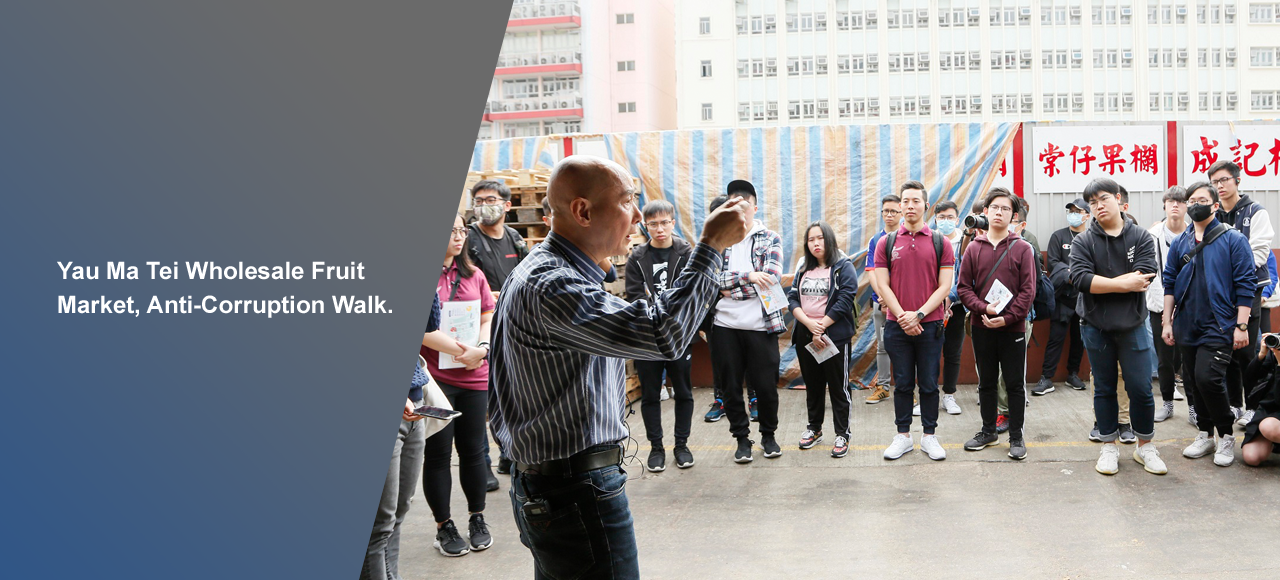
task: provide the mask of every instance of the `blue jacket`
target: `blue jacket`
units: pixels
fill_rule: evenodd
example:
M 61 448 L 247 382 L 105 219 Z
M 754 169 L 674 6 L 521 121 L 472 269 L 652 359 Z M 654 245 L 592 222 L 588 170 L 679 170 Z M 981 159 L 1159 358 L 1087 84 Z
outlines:
M 1187 265 L 1182 258 L 1196 246 L 1194 227 L 1189 228 L 1171 244 L 1164 267 L 1162 279 L 1166 295 L 1174 296 L 1175 303 L 1173 320 L 1176 343 L 1183 346 L 1211 344 L 1231 344 L 1239 306 L 1252 306 L 1257 280 L 1251 249 L 1248 239 L 1234 229 L 1230 229 L 1206 247 Z M 1220 222 L 1214 218 L 1206 228 L 1206 232 L 1212 231 Z
M 858 283 L 854 265 L 848 258 L 839 258 L 831 269 L 831 283 L 828 290 L 825 315 L 831 318 L 834 322 L 826 331 L 827 336 L 836 344 L 851 340 L 856 328 L 856 322 L 853 318 L 853 309 Z M 800 307 L 799 287 L 804 275 L 803 269 L 794 276 L 792 286 L 787 292 L 789 312 Z M 793 331 L 793 344 L 797 333 Z M 804 328 L 798 322 L 796 328 Z

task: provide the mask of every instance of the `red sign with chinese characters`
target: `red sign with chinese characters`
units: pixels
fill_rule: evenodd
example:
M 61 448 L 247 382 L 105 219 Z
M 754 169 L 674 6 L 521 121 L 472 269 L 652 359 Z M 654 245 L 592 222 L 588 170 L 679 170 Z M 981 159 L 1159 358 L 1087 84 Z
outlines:
M 1166 146 L 1164 127 L 1157 125 L 1117 125 L 1113 126 L 1036 126 L 1033 131 L 1034 161 L 1029 175 L 1035 193 L 1080 193 L 1093 178 L 1104 177 L 1113 179 L 1131 191 L 1155 191 L 1164 189 L 1164 172 L 1168 170 L 1160 160 Z
M 1197 181 L 1208 181 L 1207 170 L 1215 163 L 1221 160 L 1231 160 L 1241 167 L 1241 189 L 1280 189 L 1280 125 L 1236 125 L 1233 132 L 1230 124 L 1218 125 L 1183 125 L 1183 161 L 1179 164 L 1183 166 L 1184 185 Z

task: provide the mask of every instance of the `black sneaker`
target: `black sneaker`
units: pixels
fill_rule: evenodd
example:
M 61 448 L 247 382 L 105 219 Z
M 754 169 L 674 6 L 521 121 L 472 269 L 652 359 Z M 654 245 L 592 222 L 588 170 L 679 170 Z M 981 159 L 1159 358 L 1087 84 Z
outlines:
M 999 439 L 997 434 L 993 433 L 988 433 L 984 431 L 978 431 L 975 436 L 964 444 L 964 449 L 970 451 L 976 451 L 981 450 L 989 446 L 997 444 Z
M 652 444 L 648 458 L 647 467 L 650 472 L 660 472 L 665 470 L 665 448 L 660 444 Z
M 460 535 L 455 525 L 452 520 L 448 520 L 438 529 L 433 546 L 439 550 L 442 555 L 449 557 L 455 557 L 467 555 L 470 550 L 467 542 Z
M 758 422 L 759 418 L 759 413 L 758 409 L 757 398 L 750 398 L 749 406 L 750 422 Z
M 1138 441 L 1136 434 L 1134 433 L 1130 424 L 1119 424 L 1119 435 L 1118 439 L 1120 443 L 1127 444 L 1132 444 Z
M 1015 439 L 1011 438 L 1009 441 L 1010 448 L 1008 454 L 1009 457 L 1016 460 L 1024 460 L 1027 452 L 1025 443 L 1023 439 Z
M 1044 377 L 1042 376 L 1035 387 L 1032 388 L 1031 393 L 1034 396 L 1042 396 L 1054 391 L 1055 387 L 1050 377 Z
M 477 513 L 470 516 L 469 527 L 469 542 L 472 550 L 479 551 L 486 549 L 492 545 L 493 540 L 482 514 Z
M 764 458 L 775 458 L 782 455 L 782 451 L 773 434 L 768 435 L 762 435 L 761 445 L 764 451 Z
M 499 482 L 492 468 L 487 468 L 486 485 L 486 492 L 493 492 L 499 490 Z
M 497 474 L 505 475 L 509 475 L 511 472 L 512 464 L 513 462 L 509 459 L 500 457 L 496 470 Z
M 1066 380 L 1067 385 L 1076 390 L 1086 390 L 1087 387 L 1084 381 L 1075 373 L 1071 373 Z
M 695 463 L 692 453 L 686 445 L 678 445 L 674 447 L 673 452 L 677 467 L 681 469 L 686 469 L 692 467 Z
M 753 460 L 752 453 L 752 449 L 753 441 L 745 437 L 737 438 L 737 449 L 734 456 L 734 462 L 741 464 L 749 463 Z

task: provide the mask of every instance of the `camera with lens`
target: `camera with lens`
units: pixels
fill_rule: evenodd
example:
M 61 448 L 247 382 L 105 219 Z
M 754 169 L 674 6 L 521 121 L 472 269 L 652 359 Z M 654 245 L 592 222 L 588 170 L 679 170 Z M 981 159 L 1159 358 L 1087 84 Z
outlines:
M 964 223 L 964 227 L 968 229 L 989 230 L 989 222 L 987 216 L 978 214 L 980 215 L 972 215 L 966 216 Z
M 1280 334 L 1270 333 L 1262 335 L 1262 342 L 1266 347 L 1280 349 Z

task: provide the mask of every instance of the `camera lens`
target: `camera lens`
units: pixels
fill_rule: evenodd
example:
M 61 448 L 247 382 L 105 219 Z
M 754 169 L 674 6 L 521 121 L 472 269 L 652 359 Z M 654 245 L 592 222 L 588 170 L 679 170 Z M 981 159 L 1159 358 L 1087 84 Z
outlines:
M 1280 335 L 1276 334 L 1265 334 L 1262 339 L 1265 346 L 1269 348 L 1280 348 Z
M 985 230 L 989 229 L 989 223 L 987 218 L 982 215 L 970 215 L 965 217 L 964 226 L 969 229 L 974 229 Z

